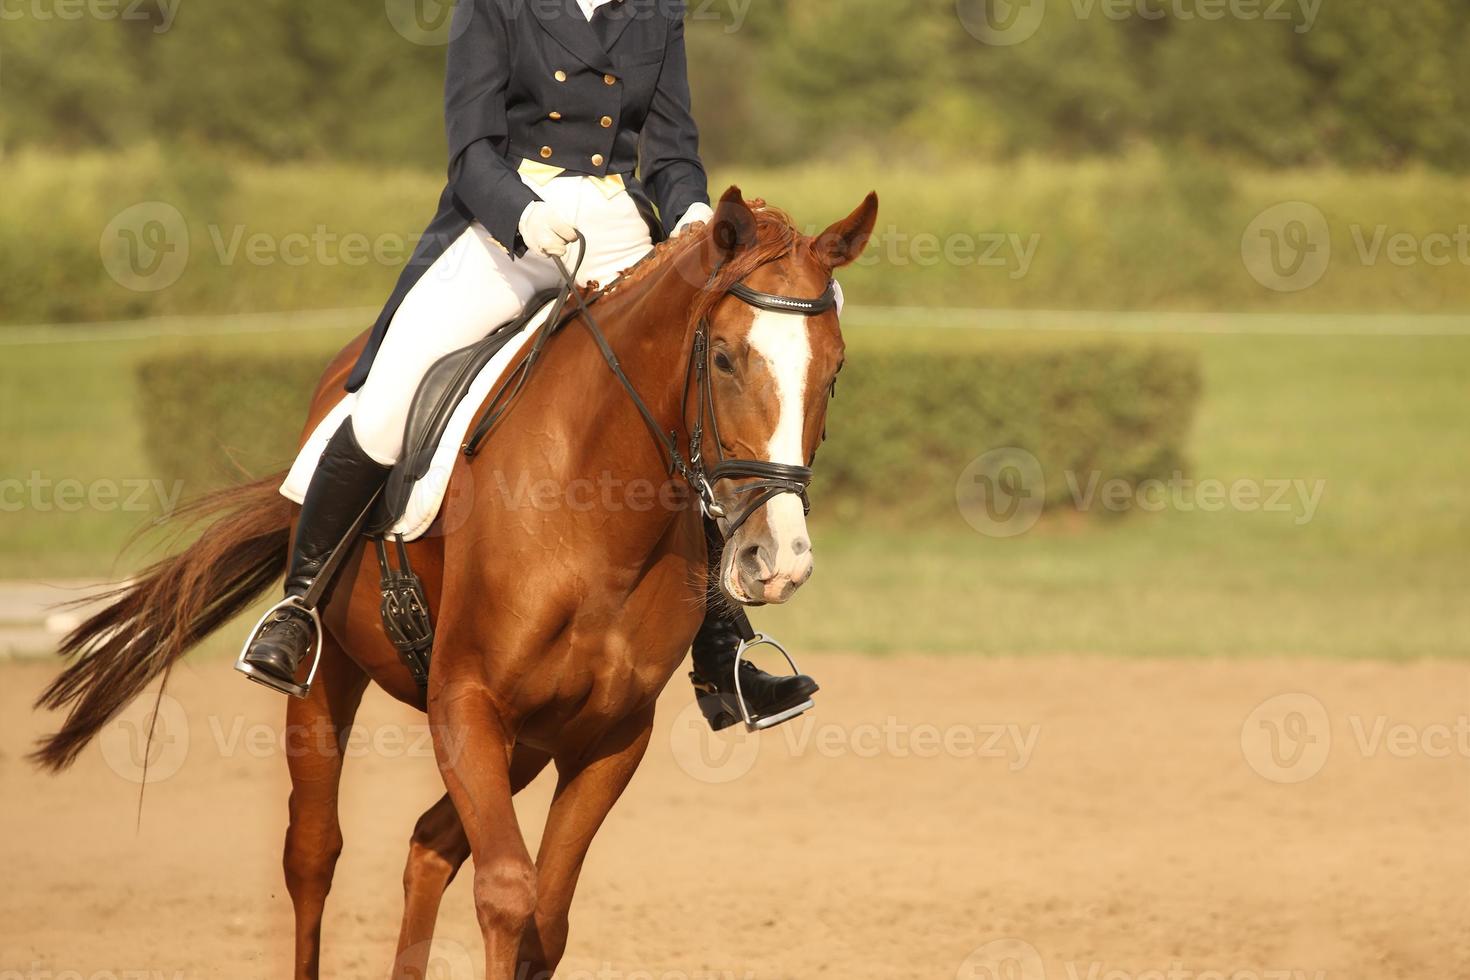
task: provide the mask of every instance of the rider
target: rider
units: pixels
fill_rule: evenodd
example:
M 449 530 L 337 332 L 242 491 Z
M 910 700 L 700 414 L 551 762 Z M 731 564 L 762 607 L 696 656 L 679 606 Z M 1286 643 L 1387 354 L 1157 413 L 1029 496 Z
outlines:
M 450 176 L 436 215 L 381 314 L 346 386 L 358 394 L 350 416 L 328 441 L 304 497 L 286 581 L 286 595 L 299 601 L 280 606 L 248 645 L 244 662 L 289 686 L 316 635 L 304 601 L 329 558 L 379 491 L 400 454 L 410 403 L 425 372 L 441 356 L 475 342 L 520 312 L 534 294 L 561 281 L 552 257 L 564 256 L 581 231 L 587 241 L 578 281 L 610 281 L 664 237 L 661 222 L 674 218 L 673 232 L 712 216 L 690 103 L 681 2 L 666 0 L 458 0 L 451 26 L 445 87 Z M 713 727 L 730 724 L 737 648 L 747 624 L 742 614 L 709 610 L 693 644 L 692 682 Z M 772 676 L 742 661 L 740 688 L 753 715 L 770 716 L 805 702 L 818 686 L 807 676 Z

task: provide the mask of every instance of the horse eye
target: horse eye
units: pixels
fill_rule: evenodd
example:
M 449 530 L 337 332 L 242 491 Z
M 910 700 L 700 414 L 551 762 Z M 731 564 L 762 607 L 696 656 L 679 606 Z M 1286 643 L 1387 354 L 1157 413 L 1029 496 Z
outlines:
M 714 356 L 714 362 L 717 369 L 726 374 L 734 374 L 734 365 L 724 351 L 717 351 Z

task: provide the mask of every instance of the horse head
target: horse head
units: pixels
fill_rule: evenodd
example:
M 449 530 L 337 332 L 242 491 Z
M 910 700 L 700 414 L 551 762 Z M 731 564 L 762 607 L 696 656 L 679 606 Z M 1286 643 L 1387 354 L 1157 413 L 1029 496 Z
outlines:
M 705 461 L 726 541 L 719 573 L 720 589 L 740 604 L 782 603 L 813 573 L 814 557 L 806 521 L 805 480 L 825 431 L 826 409 L 845 355 L 832 273 L 859 258 L 872 232 L 877 214 L 877 196 L 871 193 L 853 212 L 814 237 L 800 235 L 785 215 L 758 202 L 747 203 L 733 186 L 724 194 L 709 224 L 710 283 L 692 312 L 705 326 L 705 383 L 691 410 L 707 422 Z

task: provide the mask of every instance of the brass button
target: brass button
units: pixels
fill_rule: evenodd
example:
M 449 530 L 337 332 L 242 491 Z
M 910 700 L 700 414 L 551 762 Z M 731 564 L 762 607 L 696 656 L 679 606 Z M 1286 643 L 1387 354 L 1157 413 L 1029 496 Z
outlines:
M 550 158 L 553 154 L 553 149 L 549 146 L 543 146 L 540 150 L 540 155 L 543 159 Z
M 613 119 L 609 116 L 603 116 L 600 120 L 600 125 L 604 128 L 610 128 L 613 124 Z
M 566 82 L 568 77 L 567 74 L 564 70 L 557 70 L 554 74 L 555 79 L 559 82 Z
M 552 110 L 549 114 L 549 118 L 552 120 L 560 120 L 563 118 L 561 112 Z
M 603 77 L 605 84 L 609 86 L 616 85 L 617 79 L 614 75 L 606 74 Z
M 591 156 L 591 161 L 594 166 L 600 167 L 604 162 L 604 158 L 602 154 L 598 153 Z

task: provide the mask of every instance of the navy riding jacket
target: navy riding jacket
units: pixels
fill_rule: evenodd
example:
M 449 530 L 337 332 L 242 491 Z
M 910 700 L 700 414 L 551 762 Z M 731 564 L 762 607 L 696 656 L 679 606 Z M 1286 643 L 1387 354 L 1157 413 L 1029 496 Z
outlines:
M 434 217 L 394 289 L 346 386 L 355 391 L 364 381 L 383 336 L 407 293 L 439 256 L 477 219 L 515 257 L 526 251 L 517 231 L 520 215 L 537 196 L 520 178 L 516 170 L 522 158 L 543 162 L 575 174 L 621 175 L 658 241 L 662 236 L 661 220 L 672 225 L 694 203 L 708 203 L 707 177 L 699 157 L 697 129 L 691 114 L 683 27 L 684 0 L 615 0 L 598 8 L 590 23 L 575 0 L 458 0 L 451 26 L 446 77 L 445 114 L 449 155 L 449 179 Z

